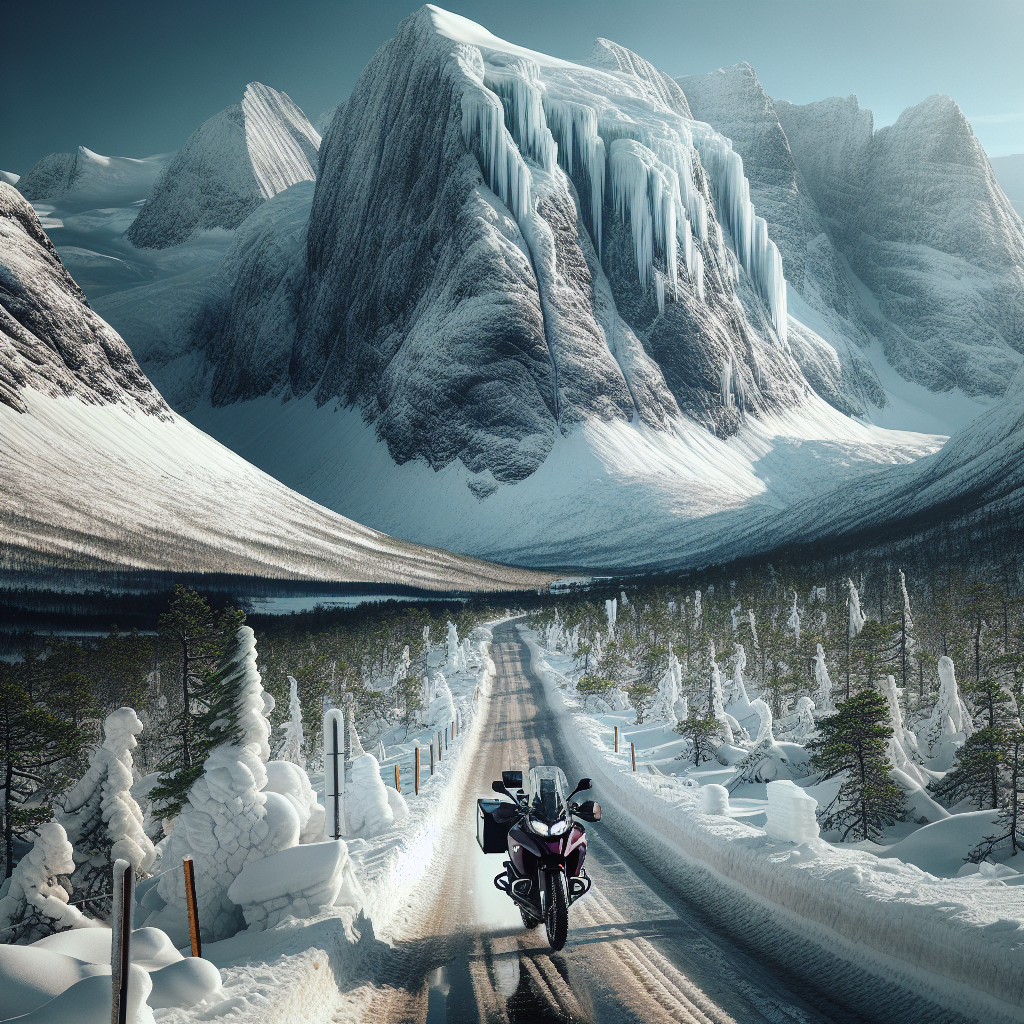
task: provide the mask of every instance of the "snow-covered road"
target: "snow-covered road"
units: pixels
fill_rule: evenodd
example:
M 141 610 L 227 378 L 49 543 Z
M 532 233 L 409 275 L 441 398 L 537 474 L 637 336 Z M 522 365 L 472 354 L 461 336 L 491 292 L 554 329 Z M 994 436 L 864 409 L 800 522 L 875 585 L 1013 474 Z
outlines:
M 393 934 L 391 947 L 374 943 L 376 984 L 363 1019 L 385 1022 L 528 1022 L 579 1020 L 602 1022 L 823 1022 L 828 1021 L 953 1022 L 967 1019 L 924 1002 L 892 982 L 859 970 L 776 924 L 766 907 L 728 887 L 708 883 L 708 870 L 681 875 L 676 861 L 671 871 L 658 867 L 653 849 L 637 840 L 635 825 L 611 814 L 589 830 L 591 841 L 587 865 L 594 880 L 593 891 L 571 909 L 569 943 L 560 955 L 550 952 L 541 929 L 527 933 L 511 903 L 491 885 L 503 858 L 481 854 L 475 842 L 475 799 L 489 793 L 490 783 L 505 768 L 547 763 L 562 765 L 570 776 L 587 768 L 575 764 L 559 732 L 571 719 L 551 711 L 543 686 L 529 671 L 529 652 L 510 623 L 495 628 L 491 656 L 498 671 L 472 747 L 466 750 L 458 817 L 438 846 L 418 899 Z

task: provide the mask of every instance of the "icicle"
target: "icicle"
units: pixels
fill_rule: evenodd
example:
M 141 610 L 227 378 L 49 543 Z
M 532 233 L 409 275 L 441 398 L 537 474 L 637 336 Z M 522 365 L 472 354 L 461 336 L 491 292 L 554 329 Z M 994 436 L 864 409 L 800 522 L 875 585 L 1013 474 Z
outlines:
M 733 404 L 733 377 L 732 358 L 730 356 L 724 365 L 720 375 L 720 385 L 723 407 L 729 409 Z
M 498 69 L 488 65 L 485 70 L 484 82 L 500 99 L 511 126 L 510 131 L 522 154 L 534 160 L 549 172 L 553 171 L 557 160 L 557 147 L 547 124 L 543 105 L 539 66 L 531 60 L 520 57 L 504 68 Z
M 674 295 L 677 288 L 677 224 L 676 208 L 679 192 L 678 177 L 675 170 L 662 163 L 650 149 L 631 139 L 619 139 L 611 144 L 609 160 L 612 195 L 617 213 L 623 220 L 628 215 L 632 232 L 639 279 L 642 286 L 647 287 L 653 275 L 656 243 L 664 255 L 667 274 Z
M 779 339 L 785 343 L 787 334 L 787 302 L 781 258 L 775 245 L 768 236 L 767 225 L 763 218 L 756 217 L 750 199 L 749 183 L 744 174 L 742 158 L 733 150 L 731 141 L 716 133 L 709 132 L 699 135 L 698 146 L 701 158 L 714 180 L 720 209 L 732 235 L 737 256 L 749 275 L 761 297 L 768 306 Z
M 598 132 L 596 111 L 587 105 L 552 99 L 545 95 L 543 103 L 548 125 L 556 141 L 558 162 L 569 176 L 581 169 L 587 180 L 590 193 L 590 225 L 592 237 L 599 259 L 601 254 L 602 226 L 605 180 L 605 144 Z
M 496 193 L 520 222 L 532 209 L 532 178 L 519 150 L 504 125 L 504 111 L 501 102 L 496 95 L 484 87 L 466 89 L 462 96 L 462 133 L 467 148 L 471 148 L 474 137 L 479 137 L 480 159 L 491 190 Z
M 656 297 L 658 307 L 659 315 L 664 314 L 665 304 L 665 286 L 666 280 L 664 275 L 659 271 L 655 269 L 654 273 Z

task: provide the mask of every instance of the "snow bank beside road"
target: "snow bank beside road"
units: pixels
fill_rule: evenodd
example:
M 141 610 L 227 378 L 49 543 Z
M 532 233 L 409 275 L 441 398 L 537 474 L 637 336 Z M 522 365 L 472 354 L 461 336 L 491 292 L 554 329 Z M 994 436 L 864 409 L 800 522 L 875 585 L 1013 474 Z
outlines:
M 835 957 L 854 962 L 936 1002 L 987 1021 L 1023 1021 L 1024 1012 L 1024 890 L 983 875 L 943 880 L 895 859 L 882 859 L 864 850 L 839 850 L 819 840 L 797 846 L 772 840 L 760 829 L 731 818 L 701 812 L 700 789 L 689 788 L 683 781 L 629 770 L 629 754 L 610 753 L 602 740 L 603 727 L 590 716 L 574 713 L 573 697 L 559 687 L 565 679 L 549 665 L 532 632 L 519 627 L 531 651 L 531 669 L 546 684 L 555 711 L 564 715 L 563 737 L 581 773 L 593 777 L 598 798 L 614 814 L 630 818 L 630 832 L 662 864 L 668 855 L 673 870 L 696 900 L 705 902 L 716 917 L 736 915 L 731 928 L 745 928 L 753 916 L 744 905 L 753 903 L 769 913 L 773 929 L 788 931 L 801 942 L 824 946 Z

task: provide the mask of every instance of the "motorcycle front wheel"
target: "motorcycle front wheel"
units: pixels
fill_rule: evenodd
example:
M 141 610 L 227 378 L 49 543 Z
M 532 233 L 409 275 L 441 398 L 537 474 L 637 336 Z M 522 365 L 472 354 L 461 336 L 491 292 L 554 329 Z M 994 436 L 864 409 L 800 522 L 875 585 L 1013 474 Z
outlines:
M 560 871 L 550 873 L 548 880 L 547 905 L 545 920 L 547 938 L 551 948 L 557 951 L 562 949 L 567 941 L 568 921 L 568 906 L 565 888 L 565 877 Z

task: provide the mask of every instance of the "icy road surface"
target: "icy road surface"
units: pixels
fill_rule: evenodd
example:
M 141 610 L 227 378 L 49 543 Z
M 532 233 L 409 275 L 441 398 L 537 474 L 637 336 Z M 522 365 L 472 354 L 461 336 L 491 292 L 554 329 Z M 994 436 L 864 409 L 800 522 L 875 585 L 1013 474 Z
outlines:
M 592 892 L 571 907 L 569 941 L 562 953 L 553 953 L 546 944 L 543 927 L 527 932 L 510 900 L 493 888 L 492 879 L 501 869 L 502 856 L 483 856 L 475 842 L 475 798 L 486 795 L 503 768 L 561 764 L 574 782 L 576 769 L 559 736 L 560 720 L 551 713 L 542 684 L 529 673 L 529 653 L 510 624 L 495 628 L 491 655 L 497 670 L 476 750 L 467 749 L 459 825 L 440 840 L 421 889 L 423 899 L 413 908 L 392 949 L 380 953 L 374 972 L 378 986 L 363 1018 L 384 1024 L 433 1024 L 564 1021 L 741 1024 L 816 1022 L 950 1022 L 962 1020 L 844 962 L 774 925 L 765 908 L 727 894 L 724 889 L 687 887 L 687 879 L 660 877 L 648 851 L 632 849 L 629 822 L 608 819 L 587 829 L 590 840 L 587 867 L 594 881 Z

